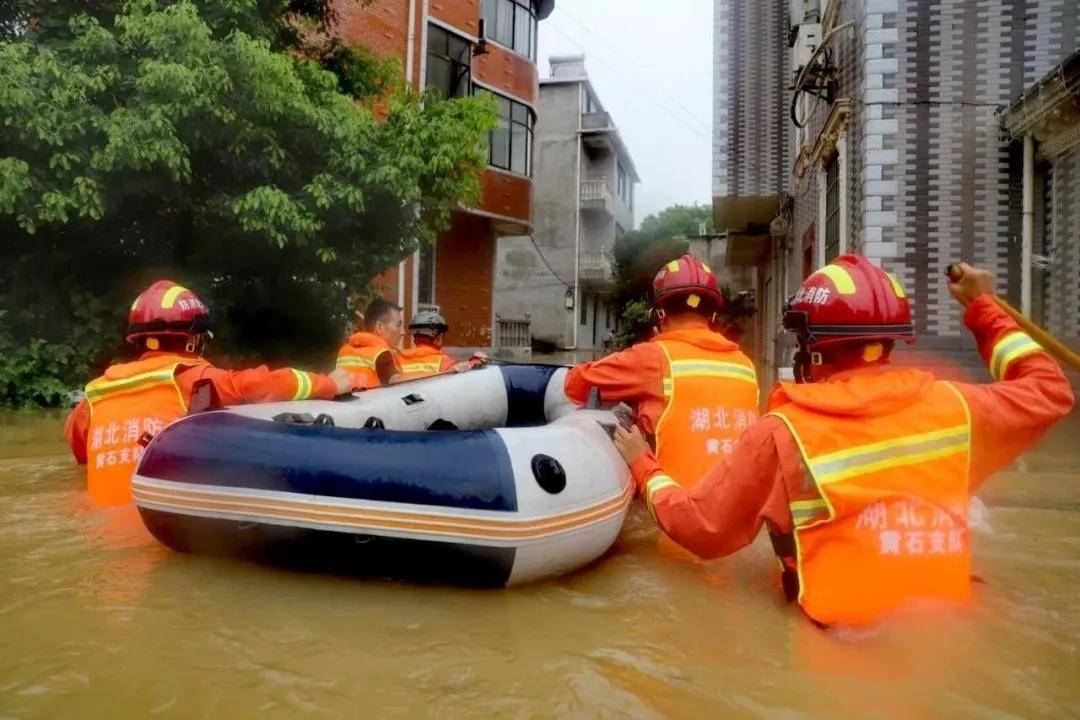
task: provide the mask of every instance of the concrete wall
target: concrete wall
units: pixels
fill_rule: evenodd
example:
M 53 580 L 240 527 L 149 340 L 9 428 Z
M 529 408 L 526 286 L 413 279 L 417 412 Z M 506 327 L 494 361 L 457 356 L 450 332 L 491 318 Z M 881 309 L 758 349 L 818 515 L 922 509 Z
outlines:
M 579 214 L 578 164 L 581 86 L 575 83 L 544 85 L 541 92 L 534 135 L 534 233 L 531 241 L 526 237 L 508 237 L 499 239 L 495 283 L 495 313 L 502 317 L 517 318 L 531 317 L 533 338 L 562 347 L 572 346 L 574 339 L 575 312 L 565 308 L 565 294 L 568 288 L 573 290 L 576 276 L 577 219 Z

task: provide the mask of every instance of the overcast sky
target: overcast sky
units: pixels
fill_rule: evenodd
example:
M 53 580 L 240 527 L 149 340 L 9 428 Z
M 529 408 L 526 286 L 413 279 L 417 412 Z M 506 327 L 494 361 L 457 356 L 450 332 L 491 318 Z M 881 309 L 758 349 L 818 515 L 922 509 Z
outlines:
M 635 222 L 674 203 L 711 203 L 712 17 L 712 0 L 556 0 L 554 13 L 539 25 L 539 65 L 541 78 L 550 75 L 548 56 L 585 52 L 588 73 L 604 107 L 609 111 L 629 148 L 642 181 L 636 188 Z

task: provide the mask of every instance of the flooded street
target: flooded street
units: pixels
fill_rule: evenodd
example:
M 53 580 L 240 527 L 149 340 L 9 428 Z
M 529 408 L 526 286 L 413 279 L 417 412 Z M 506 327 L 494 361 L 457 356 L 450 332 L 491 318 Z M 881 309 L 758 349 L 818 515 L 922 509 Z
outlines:
M 299 573 L 223 559 L 175 554 L 149 537 L 133 511 L 92 511 L 82 498 L 83 472 L 70 458 L 61 434 L 61 414 L 0 414 L 0 717 L 320 717 L 826 717 L 1066 717 L 1080 702 L 1080 426 L 1076 413 L 1016 469 L 994 477 L 983 492 L 994 531 L 974 538 L 975 600 L 967 610 L 936 613 L 891 624 L 868 636 L 839 638 L 820 632 L 782 601 L 767 538 L 736 558 L 705 564 L 673 560 L 657 550 L 655 529 L 638 505 L 614 550 L 598 564 L 561 580 L 517 589 L 472 591 Z

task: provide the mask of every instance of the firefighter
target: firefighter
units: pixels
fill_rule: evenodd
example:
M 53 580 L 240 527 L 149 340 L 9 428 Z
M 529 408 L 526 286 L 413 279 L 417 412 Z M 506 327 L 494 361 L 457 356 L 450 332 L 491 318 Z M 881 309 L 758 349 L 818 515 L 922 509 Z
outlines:
M 187 412 L 192 391 L 199 381 L 210 380 L 218 398 L 224 405 L 316 398 L 328 399 L 349 390 L 349 378 L 345 372 L 323 375 L 289 368 L 271 371 L 264 366 L 242 371 L 231 371 L 213 367 L 201 354 L 210 335 L 208 309 L 194 293 L 173 281 L 159 280 L 138 296 L 130 308 L 125 339 L 140 353 L 136 361 L 112 365 L 103 374 L 85 387 L 86 398 L 69 414 L 64 431 L 76 461 L 87 464 L 87 485 L 91 499 L 105 506 L 131 502 L 130 479 L 144 448 L 138 441 L 145 431 L 154 434 Z
M 592 388 L 598 388 L 603 403 L 625 402 L 635 409 L 638 425 L 674 482 L 691 484 L 722 456 L 730 454 L 739 435 L 756 419 L 759 399 L 756 371 L 751 361 L 740 351 L 737 345 L 711 326 L 723 303 L 715 276 L 705 264 L 688 254 L 663 266 L 654 279 L 654 314 L 658 327 L 653 339 L 602 359 L 572 368 L 565 380 L 565 392 L 571 400 L 584 405 Z
M 442 350 L 449 327 L 441 312 L 434 310 L 422 310 L 412 318 L 409 327 L 413 344 L 412 348 L 401 351 L 400 358 L 403 379 L 411 380 L 449 372 L 466 372 L 487 358 L 481 354 L 474 355 L 473 361 L 457 361 Z
M 984 385 L 946 382 L 921 369 L 888 364 L 895 341 L 914 341 L 910 304 L 899 281 L 862 257 L 845 254 L 807 279 L 785 308 L 784 327 L 798 338 L 794 383 L 780 382 L 769 396 L 766 416 L 743 435 L 731 457 L 723 458 L 691 489 L 680 487 L 637 432 L 616 432 L 616 442 L 661 529 L 679 544 L 706 559 L 728 555 L 751 543 L 766 523 L 781 563 L 783 589 L 812 620 L 822 625 L 860 625 L 926 600 L 964 602 L 971 596 L 967 518 L 969 498 L 986 477 L 1013 461 L 1073 407 L 1072 389 L 1057 364 L 994 302 L 992 274 L 963 264 L 963 278 L 950 284 L 950 293 L 965 307 L 964 320 L 996 382 Z
M 402 375 L 399 348 L 403 334 L 403 321 L 402 308 L 382 298 L 377 298 L 368 305 L 363 314 L 363 330 L 353 333 L 339 351 L 337 359 L 337 368 L 346 371 L 351 376 L 353 389 L 360 390 L 378 387 L 400 381 Z

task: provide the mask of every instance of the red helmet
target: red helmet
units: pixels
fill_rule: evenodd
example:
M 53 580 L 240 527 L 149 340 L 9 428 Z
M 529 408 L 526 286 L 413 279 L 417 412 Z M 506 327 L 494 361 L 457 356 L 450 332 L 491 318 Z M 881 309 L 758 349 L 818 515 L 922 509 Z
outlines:
M 806 349 L 849 340 L 902 339 L 910 342 L 914 340 L 911 310 L 905 291 L 897 279 L 860 255 L 846 254 L 812 274 L 789 300 L 785 309 L 783 321 L 785 329 L 794 332 Z
M 691 308 L 697 308 L 703 298 L 712 301 L 715 310 L 719 310 L 723 303 L 716 278 L 709 267 L 691 255 L 685 254 L 679 258 L 668 263 L 661 268 L 653 280 L 654 303 L 658 305 L 665 301 L 685 296 L 687 305 Z
M 209 311 L 202 301 L 190 290 L 172 281 L 159 279 L 136 298 L 131 307 L 128 317 L 126 340 L 131 341 L 139 337 L 172 335 L 185 336 L 205 333 L 209 326 Z

